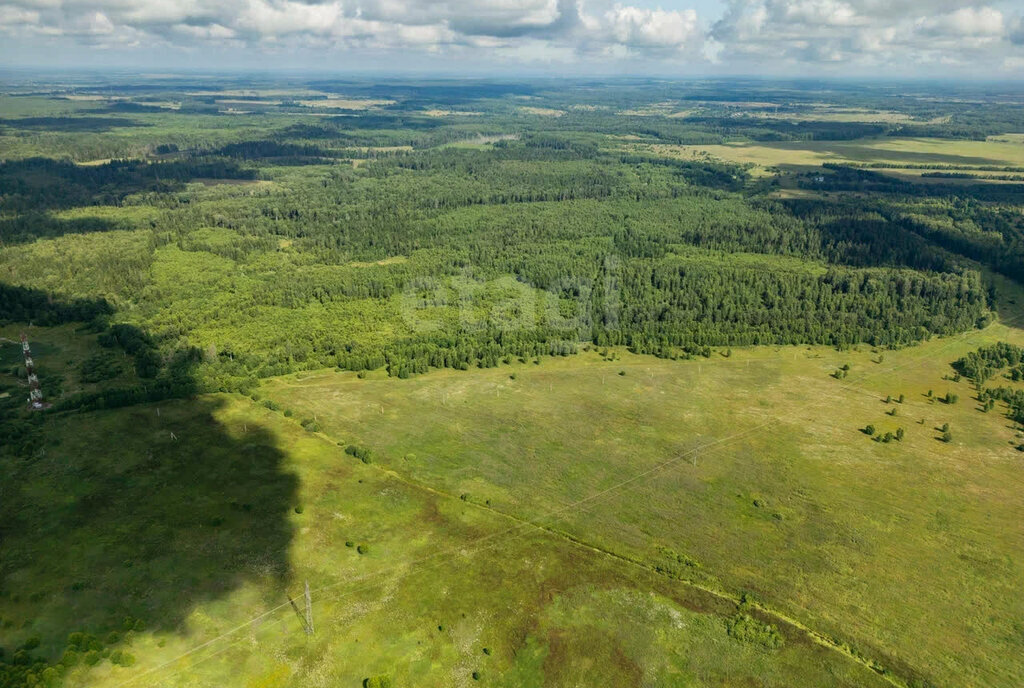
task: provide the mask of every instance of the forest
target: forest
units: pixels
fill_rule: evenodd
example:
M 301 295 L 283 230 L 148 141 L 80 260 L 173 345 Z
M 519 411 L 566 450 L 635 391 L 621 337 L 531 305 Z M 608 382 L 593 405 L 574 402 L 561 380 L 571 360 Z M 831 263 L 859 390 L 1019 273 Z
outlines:
M 155 356 L 146 379 L 162 380 L 175 359 L 195 357 L 201 389 L 246 389 L 265 376 L 326 366 L 357 370 L 384 368 L 400 378 L 436 367 L 492 366 L 501 360 L 571 353 L 583 344 L 616 345 L 671 358 L 725 346 L 796 343 L 897 347 L 983 325 L 993 309 L 986 271 L 1022 277 L 1020 185 L 1011 183 L 927 184 L 841 164 L 795 173 L 793 183 L 813 196 L 784 197 L 741 165 L 705 158 L 682 159 L 621 148 L 621 136 L 671 143 L 701 141 L 836 140 L 905 135 L 900 124 L 775 119 L 721 105 L 722 98 L 693 87 L 678 102 L 700 110 L 683 118 L 617 113 L 614 107 L 664 95 L 660 84 L 635 84 L 597 90 L 585 107 L 569 93 L 499 84 L 477 87 L 346 84 L 352 98 L 371 97 L 391 103 L 312 117 L 317 101 L 260 100 L 248 115 L 225 115 L 212 95 L 201 108 L 186 96 L 177 110 L 154 106 L 188 89 L 188 83 L 154 94 L 145 84 L 120 86 L 131 100 L 102 101 L 114 86 L 95 88 L 95 102 L 10 94 L 2 104 L 17 115 L 2 119 L 6 155 L 0 165 L 0 268 L 5 280 L 2 317 L 8 321 L 88 321 L 96 331 L 127 324 L 145 331 Z M 992 130 L 950 131 L 966 107 L 949 101 L 947 125 L 915 124 L 914 136 L 971 138 L 1015 126 L 1012 111 L 995 104 L 969 121 Z M 840 94 L 843 107 L 877 107 L 880 96 Z M 79 306 L 54 307 L 34 290 L 48 292 L 65 304 L 104 303 L 87 319 Z M 938 105 L 899 103 L 912 116 L 931 123 Z M 798 112 L 807 95 L 794 88 L 785 107 Z

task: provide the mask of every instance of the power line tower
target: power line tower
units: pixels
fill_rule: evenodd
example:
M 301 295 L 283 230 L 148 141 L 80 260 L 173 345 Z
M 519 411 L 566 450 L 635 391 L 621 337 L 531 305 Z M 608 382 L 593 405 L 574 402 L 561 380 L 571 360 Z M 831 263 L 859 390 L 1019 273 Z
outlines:
M 20 337 L 30 392 L 28 400 L 32 410 L 41 410 L 49 406 L 43 402 L 43 395 L 41 391 L 39 381 L 34 366 L 32 355 L 26 334 L 22 333 Z

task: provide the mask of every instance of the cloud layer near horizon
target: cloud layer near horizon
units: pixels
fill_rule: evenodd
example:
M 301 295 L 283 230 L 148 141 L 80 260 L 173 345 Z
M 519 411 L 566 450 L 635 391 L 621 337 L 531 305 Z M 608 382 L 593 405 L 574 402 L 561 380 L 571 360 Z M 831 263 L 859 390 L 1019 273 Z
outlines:
M 202 56 L 205 51 L 230 51 L 242 56 L 350 54 L 383 58 L 390 69 L 415 56 L 470 66 L 541 64 L 606 68 L 619 64 L 657 64 L 699 71 L 713 69 L 801 73 L 888 70 L 906 74 L 942 70 L 999 72 L 1010 77 L 1024 74 L 1024 19 L 999 0 L 987 4 L 938 0 L 721 0 L 725 11 L 709 17 L 687 7 L 673 9 L 597 0 L 0 0 L 0 30 L 9 48 L 44 45 L 78 55 L 102 52 L 158 51 Z

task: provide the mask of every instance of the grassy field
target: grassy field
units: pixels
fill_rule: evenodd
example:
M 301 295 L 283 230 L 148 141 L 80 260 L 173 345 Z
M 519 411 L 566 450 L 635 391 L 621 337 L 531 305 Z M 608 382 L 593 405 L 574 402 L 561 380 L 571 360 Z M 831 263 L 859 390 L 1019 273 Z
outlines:
M 1024 331 L 997 323 L 987 329 L 894 352 L 798 347 L 738 349 L 691 361 L 666 361 L 613 350 L 470 371 L 437 371 L 407 380 L 324 370 L 266 380 L 257 399 L 221 394 L 94 413 L 50 416 L 30 461 L 4 469 L 6 529 L 2 567 L 0 644 L 10 648 L 37 637 L 41 657 L 60 658 L 72 630 L 103 638 L 93 665 L 83 658 L 65 677 L 68 686 L 359 686 L 367 677 L 388 676 L 394 686 L 498 685 L 762 686 L 1015 685 L 1023 674 L 1020 583 L 1020 437 L 1000 411 L 978 412 L 967 382 L 947 380 L 950 361 L 986 342 L 1024 342 Z M 78 362 L 98 353 L 94 335 L 66 327 L 31 329 L 44 384 L 73 391 Z M 786 639 L 781 647 L 741 640 L 728 632 L 744 593 L 755 601 L 745 609 Z M 315 634 L 307 636 L 288 596 L 300 607 L 306 581 L 312 588 Z M 903 442 L 875 443 L 860 430 L 906 430 Z M 348 445 L 373 451 L 368 464 L 345 452 Z M 4 366 L 17 366 L 16 346 L 3 346 Z M 958 393 L 961 403 L 947 406 L 929 395 Z M 949 422 L 954 442 L 939 442 L 941 424 Z M 1020 322 L 1020 312 L 1003 311 L 1007 322 Z M 849 363 L 845 381 L 829 375 Z
M 296 420 L 243 396 L 211 395 L 96 413 L 51 416 L 30 462 L 5 469 L 5 514 L 17 516 L 5 533 L 0 602 L 0 642 L 10 648 L 35 638 L 38 655 L 56 659 L 71 645 L 68 632 L 91 633 L 97 638 L 64 677 L 66 686 L 358 686 L 371 677 L 389 677 L 392 686 L 519 686 L 640 685 L 883 686 L 885 681 L 860 663 L 822 644 L 807 632 L 755 608 L 747 609 L 760 627 L 769 622 L 784 640 L 780 647 L 739 639 L 728 627 L 737 616 L 737 600 L 708 585 L 688 585 L 679 556 L 661 553 L 667 576 L 647 565 L 529 524 L 488 505 L 420 485 L 382 463 L 362 464 L 325 434 L 305 431 Z M 57 348 L 90 347 L 89 340 L 72 332 L 36 330 L 42 357 L 62 355 Z M 303 584 L 312 587 L 315 633 L 308 636 L 288 597 L 302 605 Z
M 265 384 L 263 392 L 299 417 L 315 418 L 330 439 L 372 448 L 376 465 L 436 490 L 522 518 L 609 552 L 657 566 L 662 547 L 686 554 L 703 585 L 734 595 L 749 590 L 768 607 L 849 645 L 898 675 L 968 686 L 1011 686 L 1024 675 L 1020 622 L 1024 608 L 1014 591 L 1024 576 L 1019 542 L 1021 463 L 1016 432 L 1001 413 L 979 413 L 967 383 L 944 380 L 952 360 L 983 343 L 999 340 L 1024 341 L 1024 332 L 996 324 L 984 331 L 885 354 L 812 348 L 739 350 L 707 361 L 669 362 L 619 353 L 613 362 L 593 352 L 569 359 L 465 373 L 444 371 L 404 381 L 330 372 L 285 377 Z M 904 427 L 906 440 L 892 444 L 874 443 L 860 430 L 870 423 L 884 431 Z M 956 392 L 962 401 L 950 406 L 926 397 Z M 949 422 L 955 439 L 950 445 L 940 441 L 939 425 Z M 842 382 L 829 375 L 846 362 L 852 369 Z M 904 393 L 903 404 L 883 401 Z
M 811 141 L 709 145 L 633 144 L 632 149 L 668 156 L 691 159 L 709 156 L 732 162 L 755 165 L 755 170 L 763 174 L 770 168 L 787 167 L 814 167 L 826 163 L 876 163 L 924 165 L 935 165 L 937 169 L 944 165 L 1017 167 L 1024 166 L 1024 143 L 1004 137 L 999 140 L 975 141 L 936 139 L 886 137 L 878 139 L 865 139 L 854 141 Z M 917 173 L 929 171 L 922 168 Z

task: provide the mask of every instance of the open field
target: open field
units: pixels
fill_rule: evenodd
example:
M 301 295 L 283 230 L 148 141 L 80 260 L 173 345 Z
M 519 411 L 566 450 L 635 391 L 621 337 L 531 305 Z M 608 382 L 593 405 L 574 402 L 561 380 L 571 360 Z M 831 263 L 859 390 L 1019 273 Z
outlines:
M 1015 167 L 1024 166 L 1024 144 L 1009 140 L 969 141 L 889 137 L 881 139 L 868 139 L 853 141 L 813 141 L 684 146 L 665 144 L 634 144 L 633 149 L 684 159 L 698 159 L 707 155 L 730 162 L 755 165 L 762 173 L 769 168 L 814 167 L 826 163 L 867 163 L 912 164 L 916 166 L 935 165 L 935 170 L 950 165 L 973 167 L 984 166 Z M 918 173 L 929 170 L 922 168 Z
M 785 641 L 774 649 L 730 636 L 726 623 L 736 615 L 736 596 L 716 594 L 711 586 L 697 585 L 521 521 L 486 505 L 416 484 L 382 464 L 359 462 L 323 433 L 308 432 L 292 419 L 241 396 L 207 395 L 194 399 L 141 405 L 126 409 L 51 417 L 33 461 L 4 476 L 21 486 L 5 506 L 18 517 L 19 530 L 5 537 L 4 578 L 8 585 L 31 579 L 32 596 L 7 587 L 0 597 L 5 643 L 37 638 L 43 656 L 60 657 L 70 630 L 100 635 L 94 659 L 84 653 L 65 676 L 63 686 L 360 685 L 366 677 L 388 676 L 396 686 L 455 686 L 482 685 L 505 686 L 648 685 L 719 685 L 745 680 L 765 686 L 885 686 L 885 681 L 858 662 L 811 639 L 804 631 L 753 609 L 754 616 L 774 625 Z M 88 348 L 90 340 L 65 331 L 35 330 L 41 357 L 57 358 L 62 341 Z M 287 597 L 300 600 L 306 580 L 312 588 L 315 634 L 307 636 Z M 661 565 L 680 566 L 663 553 Z
M 362 110 L 392 104 L 396 101 L 391 100 L 373 99 L 359 99 L 336 97 L 328 97 L 323 99 L 316 99 L 304 100 L 298 101 L 301 105 L 312 108 L 346 109 L 347 110 Z
M 700 563 L 698 578 L 733 594 L 750 590 L 770 607 L 849 644 L 899 675 L 949 679 L 960 685 L 1007 686 L 1024 676 L 1018 621 L 1024 609 L 1012 591 L 1024 577 L 1017 526 L 1024 513 L 1016 496 L 1022 486 L 1019 438 L 1002 414 L 977 412 L 967 383 L 944 380 L 949 362 L 981 344 L 998 340 L 1024 341 L 1024 332 L 998 325 L 981 332 L 885 354 L 881 364 L 869 349 L 847 352 L 816 348 L 736 350 L 728 360 L 669 362 L 624 354 L 612 363 L 593 352 L 572 358 L 469 373 L 440 372 L 410 381 L 366 378 L 335 372 L 302 374 L 268 382 L 261 391 L 300 417 L 314 417 L 331 439 L 373 448 L 375 462 L 403 477 L 538 523 L 609 551 L 656 565 L 660 547 L 668 547 Z M 872 442 L 860 430 L 870 423 L 884 430 L 906 429 L 905 441 L 890 445 Z M 951 406 L 927 399 L 927 391 L 959 393 L 962 403 Z M 938 441 L 937 426 L 949 422 L 956 438 L 950 446 Z M 849 378 L 841 383 L 828 375 L 844 362 L 852 365 Z M 906 394 L 904 404 L 885 404 L 889 395 Z
M 220 395 L 54 418 L 38 458 L 18 474 L 35 507 L 20 506 L 25 531 L 61 540 L 51 551 L 79 551 L 71 561 L 49 558 L 22 536 L 10 540 L 4 571 L 8 582 L 34 577 L 37 596 L 0 597 L 9 641 L 40 636 L 42 652 L 60 654 L 66 629 L 104 629 L 127 615 L 140 625 L 106 648 L 130 653 L 132 665 L 80 665 L 67 675 L 68 686 L 178 685 L 214 686 L 243 677 L 254 685 L 357 685 L 367 676 L 388 675 L 399 685 L 471 685 L 474 671 L 489 685 L 595 685 L 613 675 L 617 685 L 732 685 L 746 676 L 763 686 L 888 686 L 854 656 L 885 668 L 892 680 L 954 678 L 959 685 L 1011 686 L 1022 673 L 1016 623 L 1022 611 L 1013 590 L 1022 576 L 1016 525 L 1021 519 L 1019 437 L 1000 412 L 976 411 L 967 382 L 944 381 L 949 361 L 987 342 L 1024 342 L 1024 331 L 998 325 L 896 352 L 798 347 L 738 349 L 691 361 L 668 361 L 614 351 L 468 371 L 438 371 L 409 380 L 326 371 L 285 376 L 265 382 L 259 394 L 280 405 L 277 413 L 244 397 Z M 787 642 L 775 651 L 735 640 L 725 631 L 740 593 L 752 594 Z M 33 328 L 40 360 L 49 370 L 92 351 L 91 337 L 67 328 Z M 285 594 L 299 601 L 306 580 L 313 590 L 316 635 L 307 637 Z M 859 430 L 867 424 L 908 433 L 902 443 L 875 444 Z M 374 451 L 367 465 L 342 450 L 350 443 Z M 959 405 L 927 399 L 927 391 L 960 393 Z M 954 443 L 939 443 L 937 426 L 950 422 Z M 845 362 L 852 366 L 846 381 L 828 376 Z M 78 506 L 70 510 L 48 508 L 54 498 Z M 906 394 L 904 403 L 883 403 L 887 394 Z M 816 632 L 814 641 L 787 619 Z

